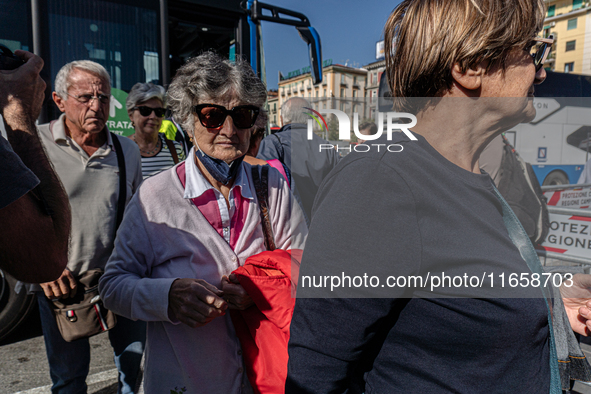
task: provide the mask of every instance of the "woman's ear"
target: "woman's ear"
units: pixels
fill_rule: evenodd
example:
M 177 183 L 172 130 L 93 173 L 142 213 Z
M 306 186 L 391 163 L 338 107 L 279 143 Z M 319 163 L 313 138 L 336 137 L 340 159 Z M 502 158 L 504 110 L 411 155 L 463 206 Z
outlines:
M 473 67 L 463 71 L 459 63 L 455 63 L 451 70 L 452 76 L 456 86 L 462 90 L 469 95 L 469 91 L 475 91 L 481 88 L 482 84 L 482 79 L 485 73 L 486 69 L 485 64 L 481 63 Z
M 195 141 L 194 140 L 194 130 L 192 131 L 183 128 L 183 130 L 188 136 L 191 142 Z

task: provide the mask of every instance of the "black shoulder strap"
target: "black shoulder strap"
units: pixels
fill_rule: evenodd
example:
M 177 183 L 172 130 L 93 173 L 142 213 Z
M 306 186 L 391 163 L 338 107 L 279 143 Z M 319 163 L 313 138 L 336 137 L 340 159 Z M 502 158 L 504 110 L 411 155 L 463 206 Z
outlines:
M 173 142 L 167 138 L 166 137 L 165 135 L 161 135 L 164 140 L 170 152 L 173 159 L 173 161 L 175 165 L 178 164 L 179 160 L 176 149 Z
M 264 236 L 265 236 L 265 245 L 268 251 L 272 251 L 276 249 L 273 232 L 269 217 L 268 204 L 268 176 L 269 166 L 262 166 L 262 174 L 259 178 L 259 169 L 261 166 L 252 166 L 252 175 L 255 188 L 259 205 Z
M 283 164 L 285 160 L 284 149 L 283 144 L 282 144 L 280 139 L 276 134 L 272 134 L 277 140 L 277 144 L 274 145 L 278 146 L 279 156 L 278 158 Z
M 125 208 L 126 198 L 127 183 L 126 182 L 126 170 L 125 159 L 123 154 L 123 150 L 117 135 L 111 132 L 113 144 L 114 144 L 119 170 L 119 195 L 117 209 L 116 225 L 115 230 L 117 230 L 122 221 Z

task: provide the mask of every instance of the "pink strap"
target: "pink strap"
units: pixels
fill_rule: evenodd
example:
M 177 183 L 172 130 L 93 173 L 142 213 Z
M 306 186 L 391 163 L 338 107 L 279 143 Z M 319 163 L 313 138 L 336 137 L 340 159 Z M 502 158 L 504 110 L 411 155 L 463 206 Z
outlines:
M 287 175 L 283 166 L 283 165 L 280 160 L 276 159 L 270 159 L 272 160 L 267 160 L 267 163 L 273 167 L 278 170 L 285 179 L 288 184 L 289 187 L 291 187 Z

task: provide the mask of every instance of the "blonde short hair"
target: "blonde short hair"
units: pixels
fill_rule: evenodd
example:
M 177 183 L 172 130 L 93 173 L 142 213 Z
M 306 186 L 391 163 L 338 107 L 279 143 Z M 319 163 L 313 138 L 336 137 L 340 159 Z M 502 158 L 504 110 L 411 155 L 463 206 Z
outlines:
M 391 14 L 385 26 L 386 58 L 386 66 L 389 86 L 393 97 L 440 97 L 451 88 L 453 81 L 451 71 L 454 64 L 458 63 L 463 71 L 485 61 L 489 61 L 487 71 L 496 64 L 500 64 L 503 71 L 508 53 L 515 48 L 525 48 L 542 28 L 545 13 L 543 0 L 404 0 Z M 396 100 L 398 109 L 408 108 L 403 101 Z M 387 43 L 394 43 L 393 47 Z

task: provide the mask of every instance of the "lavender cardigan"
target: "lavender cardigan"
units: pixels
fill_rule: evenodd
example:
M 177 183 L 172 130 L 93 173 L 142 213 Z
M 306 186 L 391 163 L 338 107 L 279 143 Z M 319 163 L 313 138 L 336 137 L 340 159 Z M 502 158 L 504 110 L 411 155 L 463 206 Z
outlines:
M 178 278 L 190 278 L 203 279 L 216 286 L 221 286 L 221 275 L 228 275 L 249 257 L 265 250 L 260 215 L 249 164 L 243 163 L 254 199 L 249 200 L 247 218 L 233 250 L 225 240 L 216 232 L 191 201 L 183 198 L 184 189 L 177 175 L 176 166 L 146 180 L 128 205 L 123 221 L 118 231 L 114 249 L 100 283 L 100 291 L 106 307 L 123 316 L 148 321 L 145 372 L 145 393 L 168 393 L 172 390 L 186 388 L 186 393 L 251 393 L 243 362 L 241 347 L 228 314 L 202 327 L 194 329 L 170 320 L 168 314 L 168 295 L 172 282 Z M 271 220 L 277 247 L 282 249 L 303 248 L 307 230 L 303 216 L 298 204 L 293 204 L 293 197 L 285 181 L 277 171 L 269 171 L 269 203 Z

